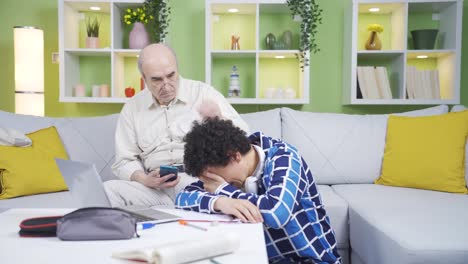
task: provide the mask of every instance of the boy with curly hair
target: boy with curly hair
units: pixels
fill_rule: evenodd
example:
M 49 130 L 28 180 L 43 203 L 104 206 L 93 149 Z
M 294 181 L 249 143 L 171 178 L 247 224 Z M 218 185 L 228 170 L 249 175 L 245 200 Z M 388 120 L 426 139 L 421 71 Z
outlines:
M 195 123 L 191 131 L 185 136 L 184 161 L 186 173 L 199 177 L 199 181 L 192 183 L 176 196 L 176 207 L 189 210 L 207 213 L 221 213 L 233 215 L 245 222 L 263 222 L 268 256 L 272 263 L 341 263 L 334 232 L 324 208 L 312 175 L 305 161 L 299 154 L 296 148 L 280 140 L 273 139 L 257 132 L 247 138 L 246 133 L 233 125 L 231 121 L 211 118 L 199 123 Z

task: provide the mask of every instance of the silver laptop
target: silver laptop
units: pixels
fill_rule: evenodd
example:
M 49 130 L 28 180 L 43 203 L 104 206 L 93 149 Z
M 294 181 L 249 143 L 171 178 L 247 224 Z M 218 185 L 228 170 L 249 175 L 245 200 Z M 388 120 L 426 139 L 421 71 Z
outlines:
M 74 201 L 81 207 L 111 207 L 111 204 L 106 194 L 103 184 L 97 171 L 93 164 L 55 158 L 56 163 L 66 183 Z M 118 207 L 118 208 L 128 212 L 136 218 L 138 222 L 148 222 L 159 223 L 175 221 L 181 218 L 175 215 L 164 212 L 145 206 L 126 206 L 124 207 Z

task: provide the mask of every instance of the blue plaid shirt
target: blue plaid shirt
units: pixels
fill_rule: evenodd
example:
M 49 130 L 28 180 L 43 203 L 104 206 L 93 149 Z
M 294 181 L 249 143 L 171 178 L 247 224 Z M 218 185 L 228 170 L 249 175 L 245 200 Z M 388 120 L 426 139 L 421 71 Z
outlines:
M 265 154 L 265 158 L 262 176 L 258 184 L 258 194 L 246 193 L 229 184 L 225 184 L 217 190 L 215 194 L 206 192 L 201 181 L 194 182 L 177 195 L 175 203 L 177 208 L 208 213 L 218 213 L 212 208 L 218 196 L 224 196 L 232 198 L 249 200 L 259 208 L 264 219 L 264 232 L 267 248 L 268 258 L 273 262 L 289 259 L 294 262 L 327 263 L 341 263 L 341 259 L 337 251 L 337 244 L 334 233 L 318 192 L 313 176 L 306 163 L 299 154 L 296 148 L 284 142 L 268 137 L 257 131 L 249 137 L 251 143 L 262 148 Z

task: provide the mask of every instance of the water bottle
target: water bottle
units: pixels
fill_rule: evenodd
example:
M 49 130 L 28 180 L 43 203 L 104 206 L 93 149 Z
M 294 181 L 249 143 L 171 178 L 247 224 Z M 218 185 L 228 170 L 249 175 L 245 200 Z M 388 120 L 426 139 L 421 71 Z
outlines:
M 236 66 L 234 66 L 236 65 L 232 66 L 232 70 L 230 76 L 230 80 L 228 93 L 228 97 L 240 97 L 240 84 L 238 70 Z

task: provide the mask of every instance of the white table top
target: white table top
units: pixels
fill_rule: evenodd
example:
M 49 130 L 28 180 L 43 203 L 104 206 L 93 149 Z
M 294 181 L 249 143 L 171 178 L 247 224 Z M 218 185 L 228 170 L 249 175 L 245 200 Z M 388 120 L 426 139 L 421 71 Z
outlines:
M 214 226 L 209 223 L 195 223 L 199 225 L 207 227 L 209 231 L 204 231 L 174 223 L 161 224 L 147 230 L 139 231 L 141 237 L 128 240 L 94 241 L 62 241 L 56 237 L 46 238 L 23 238 L 18 235 L 19 223 L 25 219 L 35 217 L 61 215 L 68 213 L 74 209 L 13 209 L 0 213 L 0 260 L 1 264 L 18 263 L 125 263 L 138 263 L 111 258 L 112 253 L 117 252 L 151 247 L 170 242 L 181 241 L 188 238 L 201 238 L 212 235 L 225 234 L 231 232 L 239 235 L 241 239 L 239 250 L 234 253 L 214 258 L 218 262 L 224 264 L 229 263 L 244 264 L 253 263 L 257 264 L 268 263 L 262 224 L 243 224 L 237 223 L 219 224 Z M 203 260 L 195 263 L 213 263 L 208 260 Z

